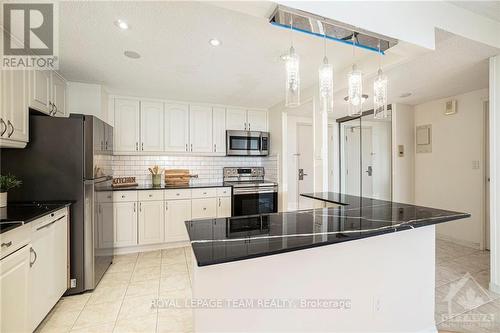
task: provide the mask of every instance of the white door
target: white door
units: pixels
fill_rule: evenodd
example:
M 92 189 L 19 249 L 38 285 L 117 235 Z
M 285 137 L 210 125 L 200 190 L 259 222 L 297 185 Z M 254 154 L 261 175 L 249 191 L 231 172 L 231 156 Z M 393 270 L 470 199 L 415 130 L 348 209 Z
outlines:
M 141 201 L 139 204 L 138 234 L 138 236 L 140 245 L 145 244 L 154 244 L 163 242 L 164 230 L 164 201 Z
M 188 152 L 189 138 L 189 108 L 187 104 L 181 104 L 167 103 L 165 106 L 165 124 L 164 128 L 165 134 L 165 151 L 170 152 Z
M 359 126 L 355 126 L 351 127 L 346 127 L 345 132 L 345 143 L 344 147 L 345 167 L 345 192 L 350 195 L 359 196 L 361 192 L 361 175 L 360 146 L 361 134 Z
M 29 115 L 27 102 L 29 93 L 28 88 L 29 72 L 22 70 L 10 70 L 6 71 L 2 71 L 2 81 L 1 85 L 2 89 L 1 95 L 2 95 L 1 101 L 2 115 L 1 117 L 3 121 L 0 127 L 1 133 L 3 133 L 2 138 L 15 141 L 28 142 L 28 115 Z
M 217 217 L 220 218 L 227 217 L 231 217 L 231 197 L 218 197 L 217 200 Z
M 31 304 L 29 304 L 29 284 L 30 258 L 29 251 L 30 247 L 29 245 L 13 253 L 0 261 L 0 330 L 2 332 L 28 332 L 32 331 L 29 322 L 29 311 Z
M 66 84 L 65 80 L 56 73 L 52 71 L 51 75 L 52 89 L 52 102 L 54 105 L 56 111 L 55 116 L 66 116 Z
M 141 138 L 141 145 L 140 150 L 149 152 L 153 151 L 158 152 L 162 152 L 164 149 L 164 104 L 161 102 L 147 102 L 141 101 L 140 106 L 141 111 L 140 114 L 141 121 L 140 119 L 141 128 L 140 132 Z
M 218 107 L 214 107 L 213 110 L 213 153 L 219 153 L 224 156 L 226 152 L 226 112 L 225 108 Z
M 113 231 L 113 224 L 109 223 L 113 216 L 113 202 L 104 202 L 100 203 L 99 202 L 98 213 L 98 249 L 109 249 L 114 246 L 113 239 L 114 236 Z
M 248 110 L 247 117 L 247 124 L 248 130 L 253 131 L 262 131 L 266 132 L 267 130 L 267 113 L 266 111 L 258 110 Z
M 361 131 L 362 135 L 361 142 L 362 147 L 361 148 L 362 154 L 361 158 L 362 170 L 361 180 L 362 192 L 362 196 L 370 198 L 374 197 L 373 196 L 373 173 L 377 171 L 373 169 L 373 146 L 372 127 L 363 127 Z
M 190 105 L 190 152 L 213 152 L 212 135 L 212 108 L 205 106 Z
M 50 75 L 50 71 L 44 70 L 34 70 L 30 72 L 30 81 L 31 85 L 29 106 L 34 109 L 44 113 L 48 114 L 52 111 L 52 107 L 50 98 L 51 94 Z
M 137 245 L 137 206 L 136 202 L 114 202 L 114 246 L 119 247 Z
M 240 109 L 228 108 L 226 112 L 226 126 L 227 130 L 247 130 L 247 111 L 244 109 Z
M 301 196 L 301 194 L 314 192 L 314 176 L 313 143 L 313 129 L 311 124 L 297 124 L 297 147 L 298 161 L 297 165 L 298 169 L 296 171 L 298 184 L 297 189 L 297 193 L 298 209 L 308 209 L 313 207 L 313 200 Z
M 139 146 L 140 136 L 139 138 L 140 128 L 139 124 L 140 122 L 139 101 L 128 99 L 115 99 L 114 137 L 114 150 L 118 152 L 133 152 L 139 150 Z
M 185 221 L 191 220 L 191 199 L 186 199 L 184 200 L 170 200 L 165 202 L 166 206 L 165 207 L 166 211 L 165 218 L 165 241 L 169 242 L 176 241 L 184 241 L 188 239 L 187 231 L 185 225 Z

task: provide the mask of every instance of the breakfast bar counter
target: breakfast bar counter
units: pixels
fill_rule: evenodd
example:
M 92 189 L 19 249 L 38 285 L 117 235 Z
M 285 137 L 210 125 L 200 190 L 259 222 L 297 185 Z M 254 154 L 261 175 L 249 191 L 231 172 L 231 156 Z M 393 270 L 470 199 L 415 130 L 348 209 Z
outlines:
M 186 225 L 193 250 L 193 299 L 217 300 L 223 303 L 222 308 L 194 308 L 195 332 L 321 331 L 338 332 L 369 332 L 378 331 L 409 332 L 435 332 L 434 313 L 435 224 L 469 217 L 470 214 L 438 209 L 339 194 L 315 194 L 316 197 L 330 198 L 338 207 L 219 219 L 186 221 Z M 249 308 L 233 308 L 241 302 Z M 278 299 L 282 301 L 280 309 L 276 309 Z M 321 311 L 309 311 L 319 306 Z

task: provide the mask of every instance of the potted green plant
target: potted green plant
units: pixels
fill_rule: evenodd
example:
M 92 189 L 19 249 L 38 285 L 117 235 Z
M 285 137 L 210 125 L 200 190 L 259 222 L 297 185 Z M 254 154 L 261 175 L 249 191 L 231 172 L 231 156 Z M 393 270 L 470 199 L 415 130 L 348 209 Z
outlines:
M 8 175 L 0 175 L 0 207 L 6 207 L 7 205 L 7 192 L 11 189 L 18 187 L 23 183 L 15 177 L 15 176 L 11 174 L 6 174 Z

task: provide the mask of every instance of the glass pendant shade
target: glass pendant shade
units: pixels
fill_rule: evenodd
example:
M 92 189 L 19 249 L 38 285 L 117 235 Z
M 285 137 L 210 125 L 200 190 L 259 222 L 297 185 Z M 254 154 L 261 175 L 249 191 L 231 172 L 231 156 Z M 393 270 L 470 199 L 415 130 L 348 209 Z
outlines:
M 373 94 L 374 102 L 374 118 L 380 119 L 388 117 L 387 102 L 387 85 L 388 81 L 386 76 L 383 73 L 379 68 L 377 77 L 375 79 L 373 88 L 374 88 Z
M 319 67 L 319 94 L 321 107 L 321 111 L 330 113 L 333 112 L 333 65 L 329 64 L 326 55 L 323 60 L 323 64 Z
M 356 69 L 356 65 L 353 65 L 352 70 L 348 76 L 348 114 L 351 116 L 358 116 L 362 114 L 363 95 L 362 86 L 362 72 Z
M 286 59 L 286 70 L 285 103 L 285 107 L 295 107 L 300 105 L 300 86 L 299 63 L 299 56 L 295 52 L 294 46 L 292 46 Z

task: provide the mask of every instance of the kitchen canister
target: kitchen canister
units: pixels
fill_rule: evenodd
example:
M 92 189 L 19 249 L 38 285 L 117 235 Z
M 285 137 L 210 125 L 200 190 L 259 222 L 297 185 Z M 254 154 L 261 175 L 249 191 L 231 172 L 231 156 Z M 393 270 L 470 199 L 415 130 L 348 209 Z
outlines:
M 161 174 L 152 174 L 152 183 L 153 187 L 160 187 L 161 185 Z

